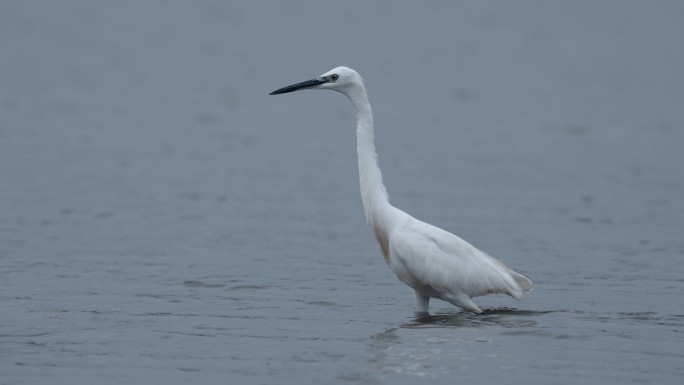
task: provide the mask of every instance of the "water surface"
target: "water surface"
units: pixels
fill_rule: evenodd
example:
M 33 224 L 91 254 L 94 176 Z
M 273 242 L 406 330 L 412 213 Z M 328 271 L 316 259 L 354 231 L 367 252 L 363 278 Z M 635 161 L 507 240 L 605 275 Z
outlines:
M 99 2 L 6 1 L 0 7 L 0 234 L 0 384 L 142 383 L 338 384 L 493 383 L 617 384 L 634 383 L 675 384 L 684 380 L 683 230 L 684 208 L 684 95 L 681 6 L 680 2 L 616 2 L 558 4 L 544 1 L 510 2 L 381 3 L 259 2 L 250 5 L 215 2 Z M 266 96 L 273 89 L 318 75 L 339 64 L 357 68 L 365 78 L 375 112 L 377 146 L 391 202 L 415 216 L 455 233 L 532 278 L 536 288 L 523 303 L 497 296 L 476 299 L 486 314 L 476 316 L 434 300 L 430 317 L 414 317 L 410 291 L 392 276 L 365 224 L 358 191 L 353 114 L 346 100 L 335 93 Z

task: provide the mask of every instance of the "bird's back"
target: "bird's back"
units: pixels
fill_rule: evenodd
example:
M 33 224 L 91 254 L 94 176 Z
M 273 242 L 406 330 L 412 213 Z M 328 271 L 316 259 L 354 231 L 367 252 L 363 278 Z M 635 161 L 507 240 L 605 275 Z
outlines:
M 512 270 L 501 262 L 476 248 L 464 240 L 444 230 L 411 217 L 401 226 L 394 229 L 390 235 L 390 265 L 399 278 L 417 291 L 427 296 L 445 299 L 450 296 L 464 296 L 472 297 L 495 293 L 505 293 L 519 300 L 524 298 L 525 293 L 533 288 L 532 282 L 526 277 Z

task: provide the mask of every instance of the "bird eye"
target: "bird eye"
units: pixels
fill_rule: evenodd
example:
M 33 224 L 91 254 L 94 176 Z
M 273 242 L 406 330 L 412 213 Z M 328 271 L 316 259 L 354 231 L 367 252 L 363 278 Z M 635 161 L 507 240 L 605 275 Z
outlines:
M 330 77 L 330 78 L 333 82 L 335 81 L 339 79 L 337 78 L 339 78 L 337 74 L 332 74 Z

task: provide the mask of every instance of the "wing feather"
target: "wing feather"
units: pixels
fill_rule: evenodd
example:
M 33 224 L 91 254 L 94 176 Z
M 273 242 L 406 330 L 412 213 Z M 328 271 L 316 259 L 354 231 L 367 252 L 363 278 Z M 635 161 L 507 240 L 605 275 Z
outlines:
M 418 291 L 434 296 L 459 295 L 478 296 L 494 293 L 505 293 L 519 300 L 524 298 L 524 294 L 532 289 L 532 283 L 528 278 L 514 271 L 501 262 L 476 248 L 464 240 L 442 229 L 420 221 L 413 219 L 391 234 L 390 243 L 390 265 L 399 278 Z

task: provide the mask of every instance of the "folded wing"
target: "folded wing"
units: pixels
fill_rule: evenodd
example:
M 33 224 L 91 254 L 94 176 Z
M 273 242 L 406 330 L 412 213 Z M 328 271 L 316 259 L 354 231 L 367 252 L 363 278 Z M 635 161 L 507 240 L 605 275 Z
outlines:
M 519 300 L 524 299 L 525 293 L 532 290 L 533 284 L 527 277 L 514 271 L 503 263 L 476 248 L 464 240 L 442 229 L 420 221 L 413 219 L 392 233 L 390 239 L 390 265 L 399 278 L 418 291 L 431 296 L 442 297 L 458 295 L 465 295 L 472 297 L 495 293 L 505 293 Z

